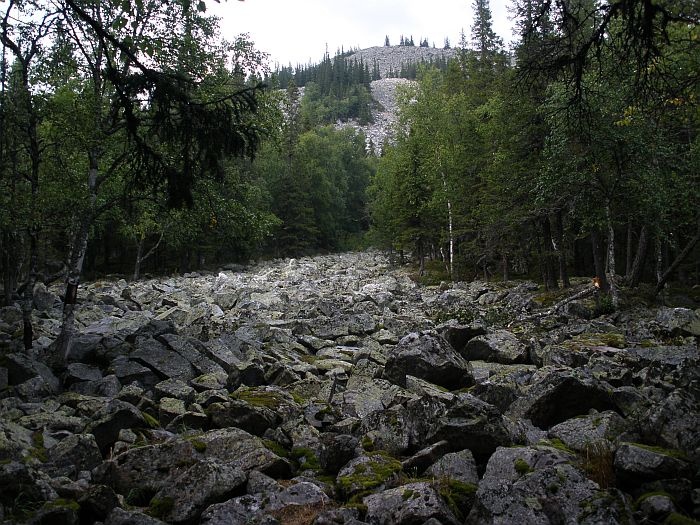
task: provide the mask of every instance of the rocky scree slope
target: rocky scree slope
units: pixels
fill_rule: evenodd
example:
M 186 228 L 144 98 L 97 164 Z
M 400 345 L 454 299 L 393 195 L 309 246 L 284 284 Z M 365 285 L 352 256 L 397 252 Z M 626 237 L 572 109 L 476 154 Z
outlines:
M 32 356 L 20 352 L 21 312 L 16 306 L 0 309 L 0 521 L 6 523 L 204 524 L 271 523 L 357 524 L 470 523 L 651 523 L 700 517 L 700 368 L 698 354 L 698 310 L 642 307 L 596 317 L 591 304 L 573 301 L 554 315 L 533 317 L 550 298 L 528 282 L 499 284 L 479 282 L 418 286 L 403 268 L 391 268 L 383 254 L 370 252 L 278 261 L 177 278 L 94 282 L 82 288 L 77 318 L 81 329 L 64 370 L 50 369 L 50 342 L 59 329 L 60 303 L 55 290 L 36 289 L 38 335 Z

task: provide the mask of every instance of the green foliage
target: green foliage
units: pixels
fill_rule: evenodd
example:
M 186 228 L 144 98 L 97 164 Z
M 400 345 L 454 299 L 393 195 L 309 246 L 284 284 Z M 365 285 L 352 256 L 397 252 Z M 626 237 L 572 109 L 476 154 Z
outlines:
M 166 497 L 161 498 L 153 497 L 149 503 L 149 507 L 146 512 L 151 516 L 161 519 L 168 515 L 174 507 L 175 501 L 172 497 Z
M 475 497 L 478 487 L 477 485 L 450 478 L 437 480 L 438 492 L 448 505 L 454 514 L 461 520 L 465 519 L 474 502 Z
M 662 525 L 698 525 L 700 522 L 684 515 L 680 514 L 675 511 L 667 516 Z
M 517 473 L 521 476 L 523 476 L 533 471 L 531 467 L 528 462 L 521 458 L 517 458 L 514 462 L 514 467 Z

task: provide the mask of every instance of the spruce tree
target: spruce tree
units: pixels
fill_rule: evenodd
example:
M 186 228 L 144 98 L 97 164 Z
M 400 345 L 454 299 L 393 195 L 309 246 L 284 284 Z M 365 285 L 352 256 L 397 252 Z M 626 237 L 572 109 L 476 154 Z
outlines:
M 480 60 L 484 63 L 492 61 L 496 54 L 503 46 L 503 42 L 493 30 L 492 23 L 492 17 L 490 7 L 489 0 L 474 0 L 473 4 L 474 16 L 474 24 L 472 27 L 472 43 L 473 47 L 478 54 Z
M 390 47 L 390 42 L 388 34 L 387 36 L 386 34 L 385 39 L 384 46 L 386 47 Z

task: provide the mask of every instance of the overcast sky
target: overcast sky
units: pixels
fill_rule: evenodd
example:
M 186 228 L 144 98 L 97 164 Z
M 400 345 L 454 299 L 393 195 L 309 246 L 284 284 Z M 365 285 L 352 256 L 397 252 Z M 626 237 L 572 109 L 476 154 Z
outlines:
M 383 45 L 385 36 L 389 36 L 392 45 L 399 44 L 400 36 L 413 37 L 415 44 L 427 36 L 430 46 L 443 47 L 445 36 L 455 45 L 463 28 L 469 39 L 472 22 L 471 0 L 247 0 L 243 1 L 227 0 L 218 4 L 213 1 L 207 3 L 207 9 L 222 18 L 222 32 L 225 39 L 231 40 L 240 33 L 248 33 L 258 49 L 270 54 L 271 64 L 294 65 L 320 62 L 327 44 L 331 56 L 337 49 L 364 48 Z M 508 0 L 491 0 L 495 31 L 507 42 L 512 38 L 507 10 Z

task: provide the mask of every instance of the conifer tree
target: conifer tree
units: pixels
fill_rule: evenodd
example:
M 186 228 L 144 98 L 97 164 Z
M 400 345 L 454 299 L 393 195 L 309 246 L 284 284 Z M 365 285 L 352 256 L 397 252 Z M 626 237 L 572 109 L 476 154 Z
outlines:
M 390 47 L 390 42 L 388 34 L 387 36 L 386 34 L 385 39 L 384 46 L 386 47 Z
M 492 17 L 490 7 L 489 0 L 474 0 L 473 4 L 474 16 L 474 23 L 472 27 L 472 44 L 474 49 L 478 54 L 480 60 L 484 63 L 491 60 L 494 56 L 502 47 L 503 43 L 493 30 L 492 23 Z

